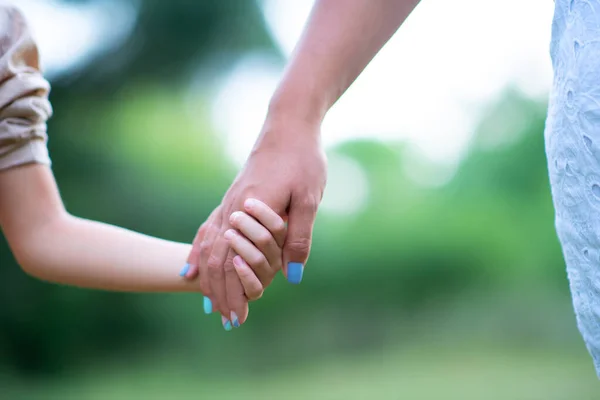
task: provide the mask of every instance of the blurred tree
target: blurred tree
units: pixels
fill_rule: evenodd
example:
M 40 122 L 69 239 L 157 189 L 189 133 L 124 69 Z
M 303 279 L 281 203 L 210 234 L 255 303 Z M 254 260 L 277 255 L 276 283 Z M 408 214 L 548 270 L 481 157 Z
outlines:
M 109 96 L 117 89 L 132 80 L 137 80 L 168 83 L 188 83 L 191 74 L 200 67 L 214 62 L 215 56 L 223 57 L 218 64 L 234 61 L 241 53 L 252 50 L 275 51 L 271 38 L 267 32 L 260 9 L 256 1 L 230 0 L 209 1 L 177 0 L 166 1 L 158 0 L 145 0 L 141 1 L 123 0 L 131 4 L 137 11 L 137 20 L 132 34 L 123 45 L 102 54 L 96 60 L 90 60 L 80 71 L 75 80 L 72 75 L 54 83 L 55 90 L 68 86 L 70 92 L 78 95 L 82 91 L 91 90 L 96 97 L 104 93 Z M 67 0 L 72 3 L 83 2 L 103 2 L 103 0 Z
M 101 293 L 49 285 L 27 278 L 17 267 L 4 241 L 0 241 L 0 362 L 25 373 L 58 371 L 98 358 L 119 354 L 127 344 L 152 344 L 152 354 L 166 348 L 172 352 L 179 342 L 186 356 L 195 360 L 201 351 L 203 366 L 227 365 L 228 372 L 251 359 L 253 369 L 277 352 L 278 359 L 293 360 L 321 355 L 335 350 L 381 345 L 394 323 L 408 332 L 412 325 L 402 323 L 429 313 L 445 314 L 453 299 L 471 299 L 467 293 L 490 294 L 519 283 L 531 288 L 549 289 L 558 282 L 565 294 L 564 270 L 554 231 L 543 148 L 545 104 L 528 99 L 511 89 L 484 116 L 471 147 L 451 183 L 441 188 L 420 187 L 405 175 L 404 147 L 368 141 L 346 143 L 333 150 L 360 163 L 369 179 L 370 193 L 366 210 L 346 218 L 320 214 L 307 279 L 297 291 L 278 280 L 252 309 L 251 324 L 244 325 L 244 335 L 228 341 L 214 316 L 200 328 L 200 299 L 188 297 L 150 296 Z M 88 63 L 75 75 L 53 82 L 52 100 L 56 113 L 49 126 L 53 167 L 68 209 L 76 215 L 97 219 L 170 239 L 190 241 L 199 224 L 216 205 L 235 173 L 215 135 L 207 111 L 210 99 L 189 100 L 186 87 L 195 71 L 219 66 L 243 52 L 257 49 L 274 51 L 256 3 L 244 1 L 145 0 L 133 3 L 139 12 L 135 30 L 123 46 L 109 51 Z M 512 332 L 527 328 L 523 322 L 514 322 Z
M 109 50 L 84 64 L 74 75 L 64 76 L 53 82 L 51 98 L 55 113 L 49 124 L 51 157 L 54 171 L 67 207 L 74 214 L 116 224 L 154 235 L 189 242 L 199 225 L 217 203 L 234 172 L 225 160 L 222 145 L 215 137 L 206 112 L 207 104 L 188 104 L 184 88 L 198 70 L 209 68 L 208 80 L 225 63 L 233 61 L 246 51 L 259 50 L 275 51 L 257 4 L 242 0 L 204 1 L 182 0 L 145 0 L 130 2 L 137 10 L 136 28 L 123 45 Z M 152 337 L 134 295 L 100 293 L 48 285 L 28 278 L 17 267 L 5 242 L 0 241 L 0 361 L 25 372 L 55 372 L 92 351 L 114 352 L 134 337 Z M 198 106 L 198 113 L 189 113 L 190 106 Z

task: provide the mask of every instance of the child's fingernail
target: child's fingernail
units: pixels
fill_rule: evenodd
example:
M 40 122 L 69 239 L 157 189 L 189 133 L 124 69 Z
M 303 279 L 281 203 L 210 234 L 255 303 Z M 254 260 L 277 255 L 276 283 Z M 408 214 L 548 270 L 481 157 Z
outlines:
M 242 213 L 237 211 L 233 213 L 232 213 L 230 217 L 230 222 L 231 224 L 235 224 L 236 220 L 240 217 Z
M 209 297 L 204 296 L 203 301 L 203 306 L 205 314 L 211 314 L 212 312 L 212 302 Z
M 238 328 L 240 325 L 239 320 L 237 315 L 233 310 L 230 315 L 233 326 L 233 327 Z
M 234 231 L 230 229 L 231 230 L 227 230 L 224 235 L 225 239 L 230 240 L 235 236 L 235 232 Z
M 236 255 L 233 259 L 233 264 L 238 267 L 243 267 L 243 262 L 242 258 L 238 255 Z
M 180 277 L 184 277 L 188 272 L 190 268 L 190 265 L 186 263 L 184 267 L 181 270 L 179 274 Z
M 288 263 L 288 267 L 287 274 L 288 282 L 294 284 L 298 284 L 302 281 L 304 265 L 301 263 L 294 262 L 290 262 Z
M 256 201 L 253 199 L 247 199 L 244 204 L 244 205 L 246 209 L 250 209 L 256 205 Z
M 228 319 L 223 316 L 222 317 L 222 322 L 223 326 L 226 331 L 231 331 L 232 329 L 232 327 L 231 323 Z

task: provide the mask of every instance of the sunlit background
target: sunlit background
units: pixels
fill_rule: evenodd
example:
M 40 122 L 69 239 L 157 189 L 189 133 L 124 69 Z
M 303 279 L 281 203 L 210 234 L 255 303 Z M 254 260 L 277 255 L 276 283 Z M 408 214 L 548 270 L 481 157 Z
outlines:
M 329 181 L 315 231 L 314 247 L 302 286 L 291 287 L 280 277 L 251 309 L 249 321 L 239 330 L 224 332 L 217 316 L 204 316 L 200 295 L 143 295 L 103 293 L 60 287 L 34 281 L 19 270 L 3 240 L 0 254 L 0 399 L 236 399 L 591 399 L 598 389 L 591 361 L 576 330 L 560 248 L 555 238 L 543 143 L 546 97 L 553 77 L 548 52 L 554 2 L 547 0 L 508 0 L 492 2 L 477 0 L 425 0 L 326 117 L 322 131 L 329 158 Z M 51 99 L 56 113 L 48 125 L 53 168 L 68 209 L 76 215 L 112 223 L 160 237 L 189 242 L 200 224 L 217 204 L 250 151 L 265 116 L 268 102 L 314 2 L 309 0 L 220 1 L 98 0 L 17 0 L 32 25 L 47 76 L 53 84 Z

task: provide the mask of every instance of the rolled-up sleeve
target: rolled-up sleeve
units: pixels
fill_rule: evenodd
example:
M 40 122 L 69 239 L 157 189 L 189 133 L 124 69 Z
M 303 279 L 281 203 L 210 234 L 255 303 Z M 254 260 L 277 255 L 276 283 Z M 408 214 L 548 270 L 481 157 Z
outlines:
M 0 4 L 0 171 L 6 169 L 17 166 L 32 163 L 50 164 L 47 146 L 46 120 L 52 115 L 52 109 L 48 99 L 50 85 L 44 78 L 40 69 L 38 49 L 32 37 L 26 21 L 21 12 L 12 6 Z

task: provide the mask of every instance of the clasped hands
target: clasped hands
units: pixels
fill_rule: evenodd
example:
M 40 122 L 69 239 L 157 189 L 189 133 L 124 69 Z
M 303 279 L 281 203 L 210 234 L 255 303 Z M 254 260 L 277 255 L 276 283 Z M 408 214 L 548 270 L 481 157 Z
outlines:
M 282 270 L 289 283 L 298 284 L 302 281 L 304 268 L 310 252 L 313 226 L 326 183 L 326 159 L 319 143 L 319 126 L 302 123 L 288 124 L 283 128 L 267 121 L 245 165 L 225 195 L 221 203 L 200 227 L 194 240 L 188 263 L 181 274 L 187 279 L 197 279 L 201 291 L 205 297 L 205 312 L 220 312 L 225 330 L 242 325 L 248 317 L 248 302 L 259 299 L 278 271 Z

